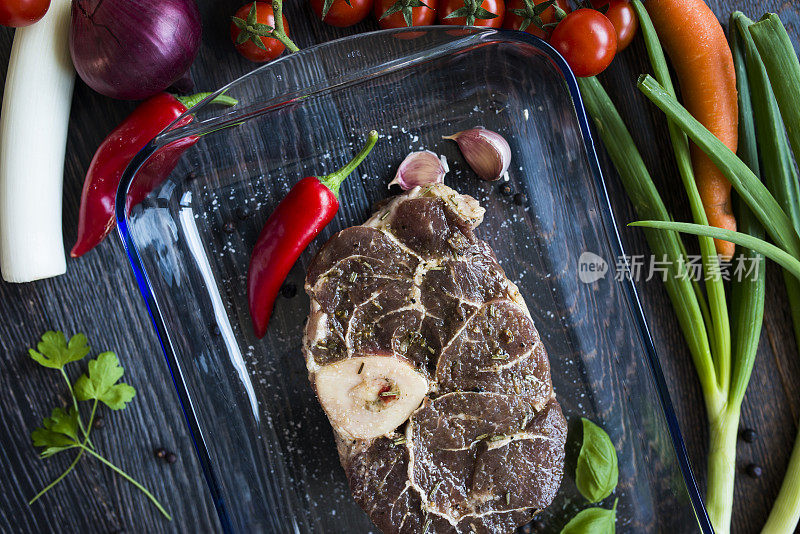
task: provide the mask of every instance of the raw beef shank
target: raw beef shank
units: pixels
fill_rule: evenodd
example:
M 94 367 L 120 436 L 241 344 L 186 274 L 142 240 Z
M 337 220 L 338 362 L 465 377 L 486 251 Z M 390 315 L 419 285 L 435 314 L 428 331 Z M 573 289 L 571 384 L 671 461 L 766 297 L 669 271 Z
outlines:
M 335 431 L 339 454 L 355 499 L 384 533 L 506 533 L 529 521 L 535 513 L 549 505 L 557 492 L 563 473 L 566 424 L 553 392 L 547 355 L 517 287 L 505 275 L 490 247 L 473 235 L 485 212 L 475 200 L 440 184 L 416 188 L 385 203 L 364 225 L 347 228 L 332 237 L 312 261 L 305 283 L 312 304 L 303 344 L 310 380 Z

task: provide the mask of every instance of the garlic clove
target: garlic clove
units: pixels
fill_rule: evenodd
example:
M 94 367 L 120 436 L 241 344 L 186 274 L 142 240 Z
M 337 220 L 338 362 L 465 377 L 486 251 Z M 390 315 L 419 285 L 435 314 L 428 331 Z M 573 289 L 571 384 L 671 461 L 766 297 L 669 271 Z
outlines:
M 481 179 L 489 181 L 496 180 L 506 172 L 510 164 L 511 150 L 507 141 L 500 134 L 482 127 L 474 127 L 443 138 L 455 141 L 471 168 Z
M 425 150 L 411 153 L 405 158 L 398 168 L 395 178 L 388 185 L 398 184 L 404 190 L 409 190 L 417 186 L 428 185 L 438 183 L 442 183 L 445 175 L 449 170 L 446 159 L 442 156 L 441 158 L 431 151 Z

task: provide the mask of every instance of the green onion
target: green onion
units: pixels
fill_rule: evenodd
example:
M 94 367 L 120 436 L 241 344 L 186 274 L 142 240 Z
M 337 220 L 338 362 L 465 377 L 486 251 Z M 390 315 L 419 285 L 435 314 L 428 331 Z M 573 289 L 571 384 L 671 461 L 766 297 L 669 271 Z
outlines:
M 712 227 L 685 223 L 677 223 L 661 221 L 643 221 L 631 225 L 678 231 L 727 240 L 754 250 L 775 261 L 800 281 L 800 262 L 796 258 L 779 248 L 762 240 L 746 234 Z M 800 515 L 798 500 L 800 493 L 800 447 L 796 442 L 782 487 L 768 520 L 763 529 L 761 534 L 788 533 L 793 532 Z M 745 353 L 747 357 L 754 357 L 756 340 L 751 338 L 741 340 L 737 337 L 734 343 L 734 351 Z M 746 321 L 748 316 L 757 318 L 763 315 L 763 300 L 759 303 L 756 299 L 752 299 L 754 308 L 742 308 L 741 318 L 737 317 L 734 324 L 739 325 L 739 320 Z M 763 292 L 762 281 L 752 281 L 758 291 Z M 735 371 L 734 380 L 738 377 Z M 747 378 L 742 377 L 745 384 Z M 764 299 L 760 294 L 758 299 Z M 734 295 L 734 302 L 738 299 Z M 764 277 L 760 272 L 759 277 Z M 761 310 L 756 306 L 762 306 Z
M 779 493 L 774 503 L 767 521 L 762 529 L 761 534 L 790 534 L 794 532 L 800 518 L 800 431 L 799 431 Z
M 706 321 L 710 334 L 711 349 L 717 372 L 718 386 L 727 387 L 730 370 L 730 327 L 724 285 L 720 275 L 708 277 L 705 284 L 708 297 L 709 310 L 712 322 Z M 709 224 L 696 183 L 691 162 L 688 139 L 681 129 L 670 120 L 668 126 L 674 154 L 680 176 L 687 194 L 693 219 L 697 224 Z M 665 56 L 653 24 L 641 0 L 634 0 L 632 4 L 637 15 L 655 77 L 668 93 L 676 97 Z M 719 261 L 713 239 L 701 237 L 699 241 L 704 270 L 707 274 L 719 272 Z
M 766 69 L 788 132 L 790 142 L 796 158 L 800 158 L 800 63 L 795 53 L 790 39 L 778 15 L 770 13 L 765 15 L 759 22 L 751 25 L 749 29 Z
M 758 270 L 754 278 L 734 279 L 731 284 L 731 311 L 732 329 L 726 329 L 724 333 L 733 350 L 729 354 L 715 354 L 719 383 L 722 393 L 719 398 L 706 400 L 707 407 L 714 406 L 714 410 L 708 409 L 709 435 L 708 473 L 706 503 L 710 519 L 717 532 L 729 532 L 733 505 L 734 484 L 736 471 L 736 446 L 742 401 L 754 364 L 763 321 L 765 286 L 765 273 L 763 257 L 749 249 L 740 249 L 737 260 L 741 262 L 757 262 Z M 759 174 L 756 136 L 741 44 L 734 31 L 731 35 L 731 46 L 737 77 L 739 101 L 739 148 L 741 157 L 755 174 Z M 762 230 L 745 204 L 737 197 L 737 217 L 739 226 L 748 233 L 758 233 Z M 633 7 L 638 11 L 644 37 L 649 49 L 660 51 L 656 35 L 648 35 L 653 28 L 646 13 L 636 0 Z M 675 98 L 662 52 L 653 63 L 657 78 L 671 97 Z M 680 141 L 681 153 L 689 166 L 688 143 L 684 134 L 673 122 L 669 123 L 674 146 Z M 693 209 L 702 206 L 696 187 L 686 187 Z M 702 237 L 700 243 L 705 246 L 704 255 L 716 252 L 711 237 Z M 721 281 L 717 284 L 724 298 L 717 299 L 727 320 L 727 308 Z M 695 223 L 708 225 L 705 213 L 700 218 L 694 209 Z M 713 286 L 709 288 L 709 302 L 715 303 L 712 292 Z
M 748 70 L 746 59 L 752 59 L 752 41 L 748 42 L 746 38 L 740 34 L 736 27 L 742 17 L 747 18 L 740 12 L 734 12 L 731 16 L 729 22 L 729 37 L 737 83 L 739 112 L 738 117 L 739 121 L 738 136 L 738 156 L 753 172 L 757 176 L 761 177 L 758 154 L 758 144 L 756 140 L 756 130 L 753 106 L 751 95 L 752 91 L 750 81 L 747 74 Z
M 698 146 L 706 153 L 729 180 L 775 241 L 796 257 L 800 257 L 800 239 L 790 219 L 764 185 L 746 164 L 739 159 L 732 151 L 693 117 L 649 75 L 641 75 L 638 81 L 639 89 L 672 120 L 677 123 Z
M 766 271 L 764 257 L 751 249 L 746 249 L 739 255 L 739 261 L 743 263 L 757 262 L 757 273 L 756 277 L 733 278 L 731 286 L 732 318 L 734 322 L 732 346 L 733 350 L 733 372 L 729 397 L 729 405 L 740 406 L 749 380 L 756 354 L 762 326 L 765 294 L 765 277 Z M 748 43 L 736 29 L 741 13 L 736 11 L 731 17 L 729 25 L 731 46 L 736 73 L 739 99 L 739 127 L 738 146 L 739 156 L 756 175 L 760 177 L 759 156 L 759 144 L 756 139 L 756 120 L 759 116 L 754 108 L 759 101 L 747 74 L 748 58 L 752 41 Z M 761 239 L 764 234 L 763 228 L 741 198 L 737 197 L 735 201 L 739 231 Z
M 752 278 L 745 276 L 740 279 L 733 279 L 731 285 L 731 304 L 733 328 L 732 333 L 733 365 L 728 405 L 739 410 L 749 381 L 756 355 L 763 322 L 766 268 L 764 256 L 752 249 L 741 250 L 739 261 L 751 264 L 756 261 L 756 273 Z M 741 199 L 737 199 L 737 221 L 742 232 L 755 237 L 763 236 L 763 229 Z M 733 428 L 733 447 L 735 452 L 735 435 L 738 425 Z
M 790 217 L 796 230 L 800 232 L 800 196 L 797 173 L 791 157 L 781 114 L 794 126 L 788 129 L 797 155 L 797 132 L 798 116 L 797 103 L 800 99 L 797 84 L 798 76 L 798 61 L 778 16 L 769 16 L 755 25 L 744 15 L 734 13 L 737 28 L 747 47 L 747 66 L 752 88 L 759 144 L 761 150 L 767 186 Z M 762 532 L 767 533 L 792 532 L 800 519 L 800 432 L 798 434 L 781 489 Z M 784 279 L 793 322 L 795 339 L 800 344 L 800 281 L 791 276 L 784 269 Z M 768 56 L 762 60 L 759 50 Z
M 693 235 L 700 235 L 728 241 L 751 249 L 772 260 L 788 271 L 800 280 L 800 261 L 784 250 L 768 242 L 745 233 L 704 225 L 666 221 L 647 220 L 630 223 L 629 226 L 675 231 Z
M 740 253 L 741 261 L 749 263 L 757 261 L 756 274 L 753 278 L 747 277 L 733 280 L 731 291 L 732 328 L 733 337 L 732 341 L 733 363 L 729 401 L 730 406 L 740 407 L 749 381 L 756 355 L 762 327 L 765 296 L 765 283 L 766 267 L 763 255 L 751 249 L 746 249 Z M 743 232 L 754 236 L 763 234 L 763 229 L 743 202 L 737 202 L 738 223 Z M 731 432 L 737 433 L 738 424 Z M 735 452 L 735 434 L 733 440 Z
M 770 83 L 766 70 L 748 28 L 754 23 L 741 13 L 737 12 L 731 16 L 744 45 L 747 68 L 752 94 L 752 100 L 759 145 L 764 169 L 763 174 L 767 187 L 790 218 L 795 229 L 800 232 L 800 192 L 798 192 L 798 178 L 794 167 L 778 105 Z M 795 338 L 800 341 L 800 282 L 784 272 L 784 279 L 787 290 L 794 327 Z
M 577 78 L 585 106 L 595 122 L 596 128 L 610 157 L 618 172 L 623 186 L 639 217 L 667 221 L 671 219 L 634 142 L 609 96 L 595 77 Z M 678 269 L 683 259 L 683 246 L 677 234 L 645 231 L 645 235 L 652 252 L 659 257 L 666 256 L 671 266 L 665 285 L 691 353 L 705 397 L 710 398 L 719 394 L 713 361 L 704 319 L 703 307 L 699 304 L 698 295 L 688 276 L 680 276 Z
M 771 247 L 770 252 L 778 254 L 774 258 L 762 248 L 733 239 L 727 240 L 752 248 L 777 262 L 796 277 L 800 266 L 800 239 L 791 220 L 781 208 L 777 201 L 741 160 L 737 158 L 728 148 L 696 121 L 650 77 L 640 77 L 639 88 L 671 118 L 680 124 L 682 129 L 704 150 L 724 173 L 767 230 L 775 242 L 783 246 L 786 250 L 758 241 Z M 782 487 L 762 533 L 791 533 L 800 518 L 800 434 L 799 430 Z M 796 156 L 800 151 L 793 140 L 800 141 L 797 130 L 799 122 L 792 122 L 794 113 L 785 111 L 781 103 L 798 92 L 800 88 L 788 86 L 779 81 L 781 76 L 777 71 L 770 81 L 775 83 L 773 87 Z M 779 51 L 766 47 L 760 47 L 762 61 L 768 53 L 774 55 Z M 757 45 L 759 32 L 754 30 L 761 22 L 751 26 L 750 31 Z M 769 74 L 771 64 L 782 64 L 772 58 L 765 65 Z M 721 235 L 706 228 L 704 235 L 715 237 Z M 793 77 L 793 73 L 788 73 L 788 77 Z M 783 64 L 792 64 L 789 60 Z M 665 223 L 656 221 L 660 225 Z

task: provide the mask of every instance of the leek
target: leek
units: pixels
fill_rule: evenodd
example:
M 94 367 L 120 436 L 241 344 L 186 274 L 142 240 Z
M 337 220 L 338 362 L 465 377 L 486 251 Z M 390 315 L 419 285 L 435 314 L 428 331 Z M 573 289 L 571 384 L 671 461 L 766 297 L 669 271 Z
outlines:
M 0 271 L 7 282 L 26 282 L 63 274 L 66 269 L 61 223 L 64 158 L 71 101 L 75 72 L 71 62 L 68 44 L 70 17 L 70 0 L 52 0 L 48 12 L 37 24 L 15 30 L 0 117 Z

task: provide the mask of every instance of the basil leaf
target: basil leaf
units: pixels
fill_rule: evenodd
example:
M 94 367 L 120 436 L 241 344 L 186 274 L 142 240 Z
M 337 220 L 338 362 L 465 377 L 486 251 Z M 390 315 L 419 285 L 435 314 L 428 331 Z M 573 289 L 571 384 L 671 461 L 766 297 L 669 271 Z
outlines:
M 589 502 L 596 503 L 609 496 L 614 490 L 618 482 L 618 464 L 616 452 L 613 444 L 604 430 L 586 418 L 582 418 L 583 432 L 583 441 L 577 461 L 576 476 L 576 484 L 579 491 Z
M 614 508 L 610 510 L 596 507 L 583 510 L 579 513 L 565 525 L 560 534 L 615 534 L 616 504 L 615 501 Z

